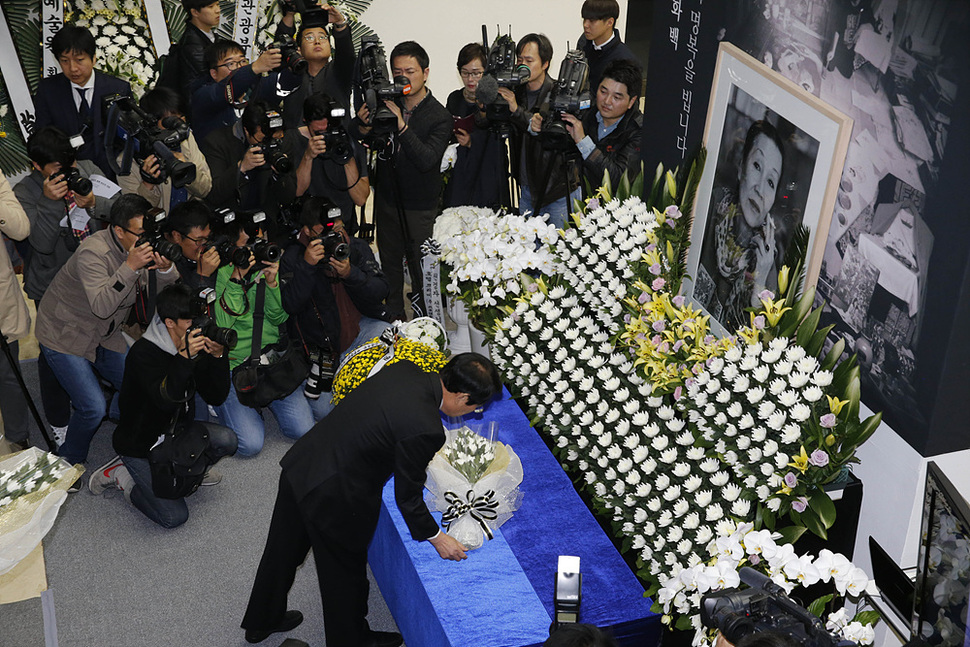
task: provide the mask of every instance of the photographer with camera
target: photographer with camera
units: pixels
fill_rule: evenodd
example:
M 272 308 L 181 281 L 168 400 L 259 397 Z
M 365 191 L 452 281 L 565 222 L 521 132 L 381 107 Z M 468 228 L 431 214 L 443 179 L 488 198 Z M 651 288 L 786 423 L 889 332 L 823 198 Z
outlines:
M 292 203 L 296 192 L 296 178 L 293 160 L 297 158 L 294 133 L 284 134 L 282 117 L 265 102 L 257 100 L 247 105 L 239 122 L 213 132 L 202 144 L 213 178 L 213 186 L 205 201 L 214 209 L 227 208 L 243 211 L 263 211 L 269 220 L 265 225 L 271 238 L 275 239 L 278 233 L 276 224 L 281 205 Z
M 446 107 L 454 120 L 453 136 L 459 145 L 451 178 L 445 188 L 444 207 L 470 205 L 491 208 L 510 205 L 503 140 L 500 131 L 491 128 L 477 94 L 479 83 L 484 77 L 488 66 L 488 54 L 481 43 L 469 43 L 459 51 L 457 65 L 463 88 L 454 91 L 448 96 Z M 494 91 L 497 98 L 497 84 Z
M 222 264 L 220 254 L 213 242 L 211 223 L 213 216 L 212 210 L 202 201 L 190 201 L 177 205 L 168 216 L 165 234 L 167 240 L 180 247 L 182 254 L 175 264 L 182 282 L 191 288 L 196 293 L 207 288 L 215 289 L 216 272 Z
M 281 264 L 283 308 L 291 315 L 288 324 L 291 337 L 301 341 L 311 359 L 311 371 L 304 390 L 318 421 L 332 409 L 329 394 L 335 369 L 345 354 L 381 334 L 386 328 L 384 300 L 388 293 L 388 284 L 367 242 L 350 236 L 346 230 L 339 209 L 324 197 L 310 197 L 305 200 L 301 213 L 301 228 L 296 239 L 286 247 Z
M 215 319 L 218 326 L 231 329 L 238 334 L 237 344 L 229 352 L 230 369 L 234 372 L 233 383 L 225 402 L 216 408 L 219 422 L 235 431 L 238 439 L 238 453 L 242 456 L 254 456 L 262 450 L 265 436 L 262 408 L 248 406 L 240 401 L 235 373 L 250 364 L 257 311 L 262 318 L 258 323 L 261 330 L 256 346 L 261 350 L 255 359 L 268 366 L 282 360 L 289 351 L 281 348 L 285 341 L 281 328 L 289 316 L 283 308 L 278 273 L 282 252 L 279 247 L 263 238 L 262 223 L 243 216 L 222 226 L 216 233 L 227 236 L 236 244 L 231 263 L 220 268 L 217 273 Z M 305 373 L 294 377 L 293 391 L 270 402 L 266 407 L 275 417 L 283 435 L 292 439 L 300 438 L 314 423 L 312 411 L 303 391 Z
M 118 455 L 91 475 L 88 486 L 92 494 L 99 495 L 107 488 L 121 488 L 128 501 L 153 522 L 165 528 L 174 528 L 188 521 L 188 511 L 185 498 L 200 485 L 215 485 L 222 478 L 208 468 L 223 457 L 235 454 L 237 439 L 232 430 L 220 425 L 198 422 L 193 419 L 197 393 L 206 404 L 220 405 L 229 392 L 229 366 L 227 349 L 217 340 L 210 338 L 199 326 L 199 319 L 205 316 L 207 304 L 183 284 L 166 286 L 158 295 L 157 312 L 145 333 L 131 348 L 127 356 L 119 400 L 120 418 L 113 435 L 113 446 Z M 162 438 L 182 446 L 192 443 L 194 453 L 199 454 L 198 474 L 177 480 L 176 491 L 163 491 L 164 483 L 157 483 L 150 456 Z
M 296 174 L 296 196 L 320 196 L 326 198 L 338 207 L 347 230 L 352 235 L 358 231 L 356 208 L 364 206 L 370 194 L 370 185 L 366 155 L 362 147 L 351 138 L 343 126 L 344 109 L 325 94 L 315 94 L 307 99 L 304 105 L 304 125 L 298 129 L 299 137 L 294 137 L 297 149 L 304 148 Z
M 562 115 L 568 131 L 582 156 L 582 174 L 593 188 L 603 185 L 604 173 L 608 172 L 611 182 L 615 186 L 625 171 L 631 182 L 640 171 L 641 160 L 640 143 L 642 124 L 642 115 L 637 105 L 639 98 L 637 94 L 642 83 L 642 70 L 634 60 L 616 60 L 606 68 L 596 94 L 596 111 L 588 111 L 582 121 L 568 112 Z
M 66 439 L 59 449 L 59 454 L 71 463 L 84 463 L 90 443 L 106 413 L 106 405 L 98 375 L 120 389 L 128 346 L 120 331 L 143 287 L 157 284 L 158 289 L 176 281 L 178 277 L 170 260 L 159 254 L 145 237 L 145 222 L 153 211 L 151 205 L 141 196 L 129 194 L 118 198 L 110 212 L 110 227 L 88 237 L 55 276 L 39 305 L 35 333 L 46 361 L 69 396 L 73 410 L 68 427 Z
M 132 164 L 131 172 L 118 176 L 118 182 L 125 193 L 136 193 L 146 198 L 153 205 L 169 212 L 177 205 L 191 198 L 201 200 L 210 192 L 212 179 L 209 167 L 193 134 L 184 123 L 182 101 L 177 92 L 167 87 L 156 87 L 144 94 L 139 103 L 140 108 L 157 121 L 153 125 L 161 133 L 171 130 L 170 138 L 175 145 L 171 155 L 178 161 L 195 165 L 195 179 L 181 187 L 174 186 L 172 175 L 167 169 L 168 165 L 154 153 L 145 156 L 139 167 Z M 165 127 L 173 125 L 178 132 Z
M 374 113 L 386 108 L 393 121 L 389 154 L 379 156 L 375 184 L 374 214 L 377 227 L 377 242 L 390 289 L 387 304 L 392 319 L 405 319 L 403 290 L 404 284 L 403 262 L 407 257 L 413 298 L 417 301 L 417 308 L 424 312 L 422 285 L 420 245 L 431 237 L 442 185 L 440 164 L 451 134 L 453 121 L 449 113 L 432 95 L 426 84 L 429 73 L 429 58 L 423 47 L 412 41 L 405 41 L 395 46 L 390 55 L 390 64 L 396 87 L 399 76 L 410 86 L 399 99 L 385 99 Z M 358 108 L 357 125 L 361 136 L 368 137 L 376 127 L 377 116 L 364 104 Z
M 514 92 L 510 88 L 499 87 L 498 92 L 508 102 L 516 136 L 513 140 L 512 173 L 521 188 L 519 203 L 519 214 L 531 213 L 536 216 L 549 216 L 549 222 L 562 228 L 570 210 L 572 200 L 581 196 L 577 172 L 569 173 L 560 153 L 545 148 L 537 136 L 543 120 L 551 113 L 549 103 L 555 82 L 547 73 L 553 54 L 552 44 L 544 34 L 530 33 L 517 42 L 516 53 L 518 62 L 529 67 L 531 74 L 527 83 L 518 87 Z
M 25 254 L 24 289 L 37 308 L 53 278 L 71 256 L 85 237 L 101 228 L 101 223 L 107 221 L 113 201 L 119 194 L 109 198 L 95 196 L 90 181 L 91 175 L 100 175 L 102 170 L 89 160 L 75 160 L 76 152 L 67 135 L 52 125 L 35 130 L 27 142 L 27 151 L 33 170 L 12 189 L 30 221 L 29 253 Z M 42 402 L 47 422 L 51 425 L 56 443 L 63 442 L 71 414 L 70 399 L 48 366 L 44 355 L 38 357 L 38 372 Z
M 300 54 L 306 63 L 306 69 L 299 73 L 300 86 L 282 99 L 282 111 L 286 128 L 296 128 L 302 121 L 305 101 L 311 96 L 325 94 L 338 103 L 340 107 L 349 110 L 356 55 L 348 21 L 338 9 L 328 4 L 316 5 L 301 13 L 302 22 L 299 31 L 295 29 L 294 17 L 298 6 L 283 4 L 284 15 L 277 27 L 275 39 L 294 38 Z
M 233 41 L 217 40 L 205 50 L 205 62 L 210 77 L 192 93 L 191 122 L 198 141 L 203 142 L 210 133 L 220 128 L 236 124 L 245 105 L 252 100 L 261 100 L 277 102 L 277 84 L 285 92 L 295 89 L 296 83 L 280 77 L 278 72 L 283 62 L 283 57 L 279 49 L 271 47 L 264 51 L 250 64 L 242 47 Z
M 49 126 L 55 126 L 71 138 L 78 136 L 81 142 L 76 155 L 80 159 L 93 161 L 108 179 L 115 180 L 115 175 L 110 166 L 107 151 L 104 143 L 105 121 L 102 98 L 114 94 L 131 97 L 131 90 L 128 82 L 94 69 L 96 62 L 96 45 L 94 37 L 88 29 L 66 23 L 53 37 L 49 46 L 62 71 L 56 75 L 40 79 L 33 100 L 35 111 L 34 130 Z

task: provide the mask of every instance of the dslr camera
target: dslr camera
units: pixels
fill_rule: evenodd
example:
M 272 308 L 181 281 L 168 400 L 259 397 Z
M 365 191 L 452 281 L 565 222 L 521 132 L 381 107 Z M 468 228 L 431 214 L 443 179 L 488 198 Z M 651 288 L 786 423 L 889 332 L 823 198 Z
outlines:
M 578 118 L 590 107 L 591 101 L 588 85 L 589 67 L 584 53 L 580 50 L 570 50 L 562 62 L 558 79 L 551 92 L 550 105 L 550 112 L 543 121 L 539 135 L 543 147 L 549 150 L 565 152 L 575 150 L 575 144 L 561 116 L 566 112 Z
M 175 188 L 180 188 L 195 181 L 197 169 L 193 163 L 178 160 L 172 153 L 181 150 L 181 143 L 189 137 L 189 126 L 180 118 L 173 115 L 159 119 L 140 108 L 133 98 L 114 94 L 103 99 L 106 110 L 105 147 L 108 152 L 108 161 L 113 171 L 119 175 L 126 175 L 130 172 L 133 159 L 140 166 L 150 155 L 155 155 L 159 165 L 159 177 L 154 177 L 140 170 L 143 181 L 159 185 L 170 178 Z M 118 153 L 122 153 L 122 160 L 119 166 L 115 159 Z
M 275 137 L 276 133 L 283 130 L 283 118 L 278 112 L 272 110 L 267 112 L 261 121 L 260 126 L 264 136 L 262 142 L 258 145 L 267 165 L 275 172 L 284 174 L 293 171 L 293 164 L 283 149 L 282 139 Z
M 362 36 L 355 75 L 355 85 L 370 113 L 371 138 L 379 138 L 397 132 L 397 117 L 384 105 L 383 100 L 400 98 L 409 94 L 411 90 L 410 82 L 403 76 L 395 77 L 392 82 L 389 76 L 385 54 L 376 34 Z
M 235 347 L 238 340 L 238 334 L 234 329 L 219 327 L 214 320 L 210 317 L 209 306 L 216 298 L 215 291 L 211 288 L 206 288 L 200 292 L 198 296 L 192 297 L 190 304 L 190 311 L 192 322 L 188 331 L 200 330 L 205 337 L 231 350 Z
M 706 627 L 718 629 L 730 643 L 735 644 L 747 635 L 763 631 L 769 631 L 788 635 L 797 643 L 806 647 L 856 647 L 854 642 L 838 638 L 827 631 L 821 620 L 789 598 L 781 587 L 773 582 L 766 576 L 748 567 L 743 567 L 740 572 L 741 581 L 750 586 L 746 589 L 727 589 L 707 594 L 701 599 L 700 619 Z
M 291 39 L 281 39 L 273 42 L 267 49 L 275 48 L 280 50 L 282 60 L 279 66 L 272 71 L 279 71 L 285 69 L 297 75 L 301 74 L 308 69 L 308 64 L 300 52 L 297 44 Z
M 314 131 L 312 135 L 323 136 L 326 147 L 326 151 L 319 157 L 323 159 L 329 159 L 341 165 L 346 164 L 353 156 L 353 150 L 350 138 L 343 124 L 346 113 L 345 108 L 331 104 L 326 129 Z
M 52 174 L 49 179 L 52 180 L 63 177 L 67 184 L 68 189 L 73 192 L 82 196 L 90 194 L 93 190 L 93 184 L 89 179 L 82 176 L 77 168 L 71 165 L 62 163 L 61 168 Z
M 135 242 L 135 248 L 148 242 L 153 251 L 173 262 L 179 262 L 183 257 L 180 246 L 167 240 L 163 234 L 164 224 L 167 217 L 166 212 L 157 208 L 150 208 L 143 218 L 143 232 Z

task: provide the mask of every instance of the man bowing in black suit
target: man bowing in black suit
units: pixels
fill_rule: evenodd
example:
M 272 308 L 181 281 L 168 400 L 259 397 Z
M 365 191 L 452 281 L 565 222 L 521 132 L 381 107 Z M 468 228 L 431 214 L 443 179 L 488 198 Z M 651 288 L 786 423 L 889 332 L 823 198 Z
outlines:
M 56 126 L 70 137 L 81 135 L 84 141 L 76 156 L 78 160 L 92 160 L 110 180 L 114 180 L 116 176 L 109 165 L 104 145 L 104 115 L 102 100 L 105 96 L 116 94 L 131 96 L 131 90 L 128 82 L 94 69 L 96 49 L 94 37 L 86 28 L 65 24 L 53 37 L 49 45 L 63 72 L 41 80 L 34 97 L 35 117 L 35 130 L 50 125 Z
M 443 559 L 458 561 L 466 558 L 465 547 L 439 529 L 423 500 L 426 466 L 446 441 L 439 412 L 455 417 L 467 415 L 492 399 L 501 388 L 500 376 L 491 361 L 473 352 L 454 356 L 439 374 L 427 373 L 406 360 L 389 365 L 360 385 L 290 449 L 281 462 L 283 469 L 269 533 L 242 626 L 250 643 L 260 642 L 275 632 L 289 631 L 302 623 L 302 613 L 286 609 L 287 596 L 296 572 L 312 547 L 322 596 L 327 647 L 395 647 L 403 642 L 400 633 L 371 631 L 366 620 L 369 583 L 366 575 L 367 549 L 378 523 L 383 485 L 394 474 L 396 503 L 415 541 L 429 540 Z

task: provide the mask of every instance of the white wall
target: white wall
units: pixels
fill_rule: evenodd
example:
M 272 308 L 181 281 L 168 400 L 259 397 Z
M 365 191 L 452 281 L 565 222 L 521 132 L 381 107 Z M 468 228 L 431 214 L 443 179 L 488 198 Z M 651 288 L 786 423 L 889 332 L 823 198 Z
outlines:
M 456 67 L 457 53 L 468 42 L 481 42 L 481 24 L 487 25 L 489 44 L 495 39 L 497 27 L 507 34 L 510 23 L 512 36 L 516 41 L 529 32 L 543 33 L 551 39 L 554 52 L 549 71 L 556 77 L 567 46 L 574 47 L 577 39 L 582 35 L 581 0 L 448 0 L 374 0 L 372 4 L 360 17 L 360 21 L 373 29 L 379 35 L 388 55 L 395 44 L 407 40 L 415 40 L 427 50 L 430 58 L 430 71 L 428 85 L 441 104 L 452 91 L 462 86 Z M 625 32 L 627 0 L 619 0 L 621 11 L 618 27 L 622 36 Z

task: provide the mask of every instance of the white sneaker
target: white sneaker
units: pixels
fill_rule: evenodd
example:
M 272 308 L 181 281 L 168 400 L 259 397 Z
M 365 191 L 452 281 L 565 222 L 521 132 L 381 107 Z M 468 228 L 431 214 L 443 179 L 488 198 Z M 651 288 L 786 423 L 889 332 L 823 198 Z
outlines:
M 59 427 L 51 427 L 53 439 L 55 443 L 58 448 L 63 445 L 66 439 L 67 432 L 68 428 L 67 426 Z
M 93 495 L 101 495 L 107 488 L 121 488 L 116 472 L 120 468 L 126 471 L 119 455 L 112 459 L 112 460 L 98 468 L 91 476 L 89 482 L 89 489 Z

